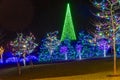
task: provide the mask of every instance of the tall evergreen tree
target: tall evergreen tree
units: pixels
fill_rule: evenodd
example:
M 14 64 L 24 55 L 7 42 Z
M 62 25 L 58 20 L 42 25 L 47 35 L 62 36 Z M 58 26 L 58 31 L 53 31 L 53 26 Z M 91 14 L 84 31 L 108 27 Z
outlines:
M 76 35 L 74 29 L 74 27 L 71 14 L 70 9 L 70 4 L 68 2 L 67 7 L 67 9 L 65 19 L 62 33 L 61 37 L 61 41 L 64 41 L 65 39 L 76 40 Z

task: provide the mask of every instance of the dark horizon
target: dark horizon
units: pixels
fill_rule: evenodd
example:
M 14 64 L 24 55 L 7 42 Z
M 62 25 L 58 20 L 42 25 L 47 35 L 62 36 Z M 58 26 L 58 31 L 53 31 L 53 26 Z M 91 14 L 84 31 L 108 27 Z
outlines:
M 22 32 L 26 34 L 26 33 L 31 32 L 40 40 L 37 41 L 39 41 L 47 34 L 45 33 L 51 32 L 57 30 L 59 31 L 59 35 L 61 35 L 61 32 L 63 27 L 65 16 L 67 4 L 69 2 L 70 4 L 71 12 L 74 25 L 74 27 L 76 31 L 76 33 L 80 31 L 81 30 L 85 30 L 86 32 L 89 28 L 90 29 L 88 25 L 89 25 L 89 21 L 91 16 L 90 9 L 90 5 L 89 0 L 41 0 L 43 1 L 37 0 L 25 0 L 27 1 L 21 0 L 22 1 L 16 0 L 18 1 L 17 4 L 15 0 L 11 0 L 11 1 L 6 0 L 0 2 L 1 8 L 2 9 L 0 9 L 2 13 L 1 12 L 0 17 L 2 17 L 0 20 L 0 28 L 3 33 L 5 35 L 3 39 L 6 41 L 8 41 L 13 39 L 16 37 L 16 33 Z M 12 8 L 11 6 L 12 4 Z M 76 35 L 78 35 L 77 33 Z

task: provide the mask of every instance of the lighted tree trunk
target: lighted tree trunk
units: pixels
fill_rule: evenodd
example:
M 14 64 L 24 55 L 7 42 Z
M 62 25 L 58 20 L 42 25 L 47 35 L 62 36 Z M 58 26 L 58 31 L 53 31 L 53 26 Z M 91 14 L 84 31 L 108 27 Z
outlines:
M 48 52 L 50 52 L 50 61 L 52 61 L 52 57 L 53 51 L 52 49 Z
M 117 75 L 117 68 L 116 64 L 117 66 L 116 61 L 116 37 L 115 33 L 116 31 L 116 27 L 114 26 L 113 13 L 113 7 L 111 3 L 111 9 L 110 7 L 111 11 L 110 9 L 111 15 L 111 19 L 113 31 L 113 47 L 114 59 L 114 68 L 113 75 Z
M 82 45 L 78 44 L 76 46 L 76 50 L 79 57 L 79 60 L 83 59 L 82 58 Z
M 68 60 L 67 53 L 67 52 L 63 55 L 65 55 L 65 60 Z
M 4 49 L 1 45 L 0 50 L 0 57 L 2 64 L 3 62 L 3 57 Z
M 53 50 L 50 50 L 50 56 L 52 56 Z
M 79 56 L 79 60 L 83 59 L 82 58 L 81 53 L 81 51 L 78 52 Z
M 3 57 L 1 53 L 0 57 L 1 55 L 1 62 L 3 62 Z
M 107 45 L 104 45 L 104 52 L 103 53 L 104 57 L 106 57 L 106 53 L 107 51 L 105 47 Z
M 117 73 L 117 67 L 116 64 L 117 66 L 116 61 L 117 61 L 116 58 L 116 44 L 115 46 L 116 43 L 115 36 L 114 34 L 113 45 L 114 57 L 114 75 L 118 74 Z
M 25 67 L 26 65 L 26 53 L 23 53 L 23 63 Z

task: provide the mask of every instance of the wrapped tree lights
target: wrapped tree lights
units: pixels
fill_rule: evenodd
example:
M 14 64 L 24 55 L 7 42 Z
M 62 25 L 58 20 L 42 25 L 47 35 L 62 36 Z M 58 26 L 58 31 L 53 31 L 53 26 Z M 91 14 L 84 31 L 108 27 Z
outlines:
M 60 54 L 64 54 L 65 61 L 66 60 L 72 60 L 76 59 L 76 53 L 74 48 L 72 44 L 71 45 L 72 41 L 69 39 L 70 38 L 66 39 L 62 42 L 61 42 L 59 50 L 60 52 Z
M 60 40 L 57 39 L 57 37 L 58 31 L 54 31 L 56 32 L 48 33 L 47 35 L 45 41 L 44 39 L 45 43 L 44 46 L 47 48 L 50 54 L 51 56 L 52 54 L 56 48 L 56 47 L 60 45 Z
M 46 61 L 44 62 L 49 61 L 52 59 L 52 56 L 54 52 L 60 44 L 62 42 L 57 38 L 58 32 L 59 31 L 56 31 L 48 33 L 47 34 L 43 40 L 42 38 L 42 42 L 40 48 L 39 55 L 39 59 L 40 63 L 42 60 L 43 62 Z
M 3 63 L 3 57 L 4 49 L 1 45 L 0 47 L 0 63 Z
M 83 46 L 81 44 L 77 43 L 76 45 L 76 49 L 77 53 L 79 56 L 79 60 L 83 59 L 82 58 L 82 48 Z
M 28 54 L 32 53 L 32 51 L 36 48 L 37 44 L 35 42 L 35 38 L 33 34 L 31 33 L 27 36 L 26 36 L 21 33 L 19 33 L 18 35 L 17 33 L 17 38 L 13 41 L 10 42 L 11 47 L 12 45 L 12 50 L 14 53 L 14 55 L 18 55 L 19 57 L 22 56 L 23 56 L 23 61 L 25 67 L 26 64 L 26 55 L 30 55 Z
M 106 39 L 102 39 L 98 41 L 97 44 L 99 47 L 99 49 L 103 50 L 103 54 L 105 58 L 106 56 L 107 51 L 110 47 L 110 46 L 107 40 Z
M 65 60 L 68 60 L 68 55 L 67 57 L 68 51 L 68 50 L 67 46 L 61 46 L 60 49 L 60 53 L 63 53 L 65 56 Z
M 111 39 L 111 46 L 113 47 L 114 57 L 114 74 L 112 75 L 116 75 L 117 74 L 116 63 L 116 35 L 118 28 L 119 30 L 120 21 L 120 17 L 119 19 L 120 15 L 119 11 L 120 7 L 120 1 L 118 0 L 103 0 L 100 2 L 95 1 L 97 0 L 91 0 L 91 1 L 96 8 L 99 9 L 100 12 L 96 14 L 96 16 L 103 19 L 102 21 L 104 20 L 104 22 L 98 23 L 100 24 L 96 25 L 98 30 L 100 34 L 98 35 L 105 36 L 105 38 L 109 39 L 110 41 Z
M 84 32 L 86 31 L 83 31 L 79 32 L 78 38 L 80 39 L 77 41 L 77 44 L 81 45 L 82 49 L 81 47 L 82 51 L 81 49 L 82 53 L 81 56 L 85 58 L 89 58 L 94 56 L 96 53 L 95 49 L 96 45 L 93 41 L 93 38 L 90 34 L 86 33 Z M 78 47 L 78 49 L 79 49 L 79 48 Z

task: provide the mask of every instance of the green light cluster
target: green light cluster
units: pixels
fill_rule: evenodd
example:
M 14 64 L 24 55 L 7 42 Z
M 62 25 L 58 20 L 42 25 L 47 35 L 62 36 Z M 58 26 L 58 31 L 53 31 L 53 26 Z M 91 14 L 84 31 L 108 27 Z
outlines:
M 64 39 L 76 40 L 76 36 L 75 33 L 72 19 L 70 9 L 69 2 L 67 5 L 67 10 L 65 18 L 65 20 L 62 33 L 61 40 L 62 41 L 66 40 Z

